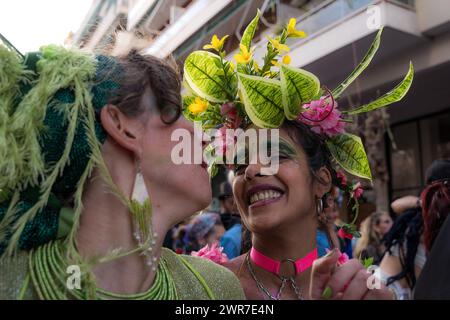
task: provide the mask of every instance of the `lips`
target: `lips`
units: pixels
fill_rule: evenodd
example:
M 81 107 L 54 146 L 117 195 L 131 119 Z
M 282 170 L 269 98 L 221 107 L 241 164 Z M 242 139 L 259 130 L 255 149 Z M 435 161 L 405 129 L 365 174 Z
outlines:
M 253 187 L 248 190 L 246 200 L 247 198 L 247 203 L 250 208 L 254 208 L 270 204 L 279 200 L 284 194 L 284 190 L 276 186 L 266 184 L 262 185 L 258 185 Z

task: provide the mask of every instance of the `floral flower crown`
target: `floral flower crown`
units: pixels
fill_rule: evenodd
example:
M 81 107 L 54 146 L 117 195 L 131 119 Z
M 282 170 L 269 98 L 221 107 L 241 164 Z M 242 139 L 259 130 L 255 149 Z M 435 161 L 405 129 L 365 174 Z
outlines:
M 204 50 L 194 51 L 186 58 L 184 66 L 184 85 L 187 92 L 183 98 L 185 118 L 201 122 L 204 129 L 220 127 L 222 131 L 228 128 L 232 129 L 252 123 L 260 128 L 279 128 L 285 119 L 297 121 L 305 124 L 322 137 L 331 155 L 338 165 L 348 172 L 361 178 L 372 179 L 369 163 L 360 137 L 345 132 L 345 124 L 352 120 L 345 117 L 364 113 L 384 107 L 399 101 L 405 96 L 412 84 L 414 72 L 412 62 L 404 79 L 393 89 L 372 102 L 351 110 L 342 111 L 338 110 L 337 100 L 351 83 L 368 67 L 379 47 L 383 28 L 379 30 L 370 48 L 360 63 L 343 82 L 332 91 L 321 85 L 319 79 L 313 74 L 305 70 L 289 66 L 291 59 L 286 53 L 291 49 L 286 45 L 287 38 L 306 37 L 305 33 L 296 29 L 296 20 L 292 18 L 278 37 L 272 38 L 268 37 L 267 50 L 261 67 L 254 59 L 251 44 L 259 22 L 260 11 L 246 28 L 241 40 L 239 53 L 234 56 L 237 65 L 225 59 L 226 52 L 222 49 L 228 36 L 219 39 L 215 34 L 210 44 L 204 46 Z M 353 196 L 355 183 L 346 190 Z M 215 151 L 216 156 L 223 156 L 223 150 Z M 357 232 L 354 226 L 349 231 Z

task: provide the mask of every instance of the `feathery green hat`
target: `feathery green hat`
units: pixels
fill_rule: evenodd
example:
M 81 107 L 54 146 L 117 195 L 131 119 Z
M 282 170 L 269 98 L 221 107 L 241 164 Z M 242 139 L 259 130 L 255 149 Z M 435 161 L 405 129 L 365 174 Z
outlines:
M 76 213 L 81 205 L 81 196 L 83 185 L 92 169 L 101 144 L 105 141 L 106 135 L 98 119 L 98 113 L 119 87 L 121 70 L 114 58 L 103 56 L 97 56 L 52 45 L 41 48 L 40 52 L 31 53 L 23 57 L 16 51 L 0 44 L 0 240 L 0 256 L 6 251 L 10 256 L 18 249 L 31 249 L 57 237 L 59 215 L 62 204 L 75 194 L 73 201 Z

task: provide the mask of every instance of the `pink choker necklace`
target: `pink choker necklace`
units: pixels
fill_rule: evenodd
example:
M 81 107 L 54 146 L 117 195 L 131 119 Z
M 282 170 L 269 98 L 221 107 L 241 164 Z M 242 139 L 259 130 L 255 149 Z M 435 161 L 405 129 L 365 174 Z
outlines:
M 281 262 L 270 258 L 266 256 L 258 251 L 252 246 L 250 253 L 250 257 L 253 263 L 258 266 L 274 274 L 279 275 L 280 271 L 281 264 L 286 261 L 293 263 L 295 267 L 295 273 L 296 275 L 306 270 L 312 266 L 314 260 L 317 259 L 317 247 L 311 251 L 305 256 L 297 260 L 290 259 L 286 259 Z

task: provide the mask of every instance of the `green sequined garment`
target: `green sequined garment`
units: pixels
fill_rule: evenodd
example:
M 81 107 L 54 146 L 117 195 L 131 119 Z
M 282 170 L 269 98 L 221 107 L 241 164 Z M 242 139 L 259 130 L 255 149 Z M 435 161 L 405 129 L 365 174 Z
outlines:
M 171 250 L 163 248 L 162 256 L 165 260 L 174 280 L 178 297 L 183 300 L 205 300 L 210 298 L 204 286 L 197 277 L 181 259 L 181 258 L 188 262 L 190 266 L 196 272 L 203 278 L 216 299 L 221 300 L 226 300 L 245 299 L 244 293 L 239 281 L 235 275 L 227 269 L 206 259 L 202 258 L 183 255 L 180 257 Z M 21 252 L 20 254 L 11 259 L 6 259 L 0 260 L 0 300 L 15 300 L 19 299 L 34 300 L 39 298 L 32 283 L 29 279 L 29 254 L 25 252 Z

